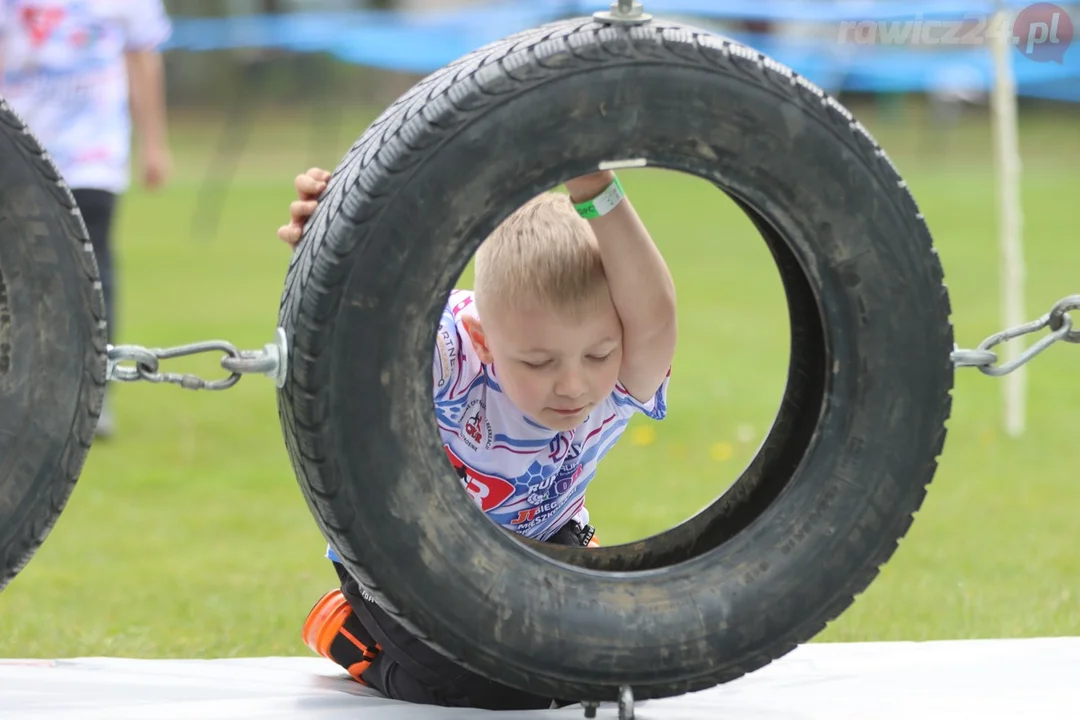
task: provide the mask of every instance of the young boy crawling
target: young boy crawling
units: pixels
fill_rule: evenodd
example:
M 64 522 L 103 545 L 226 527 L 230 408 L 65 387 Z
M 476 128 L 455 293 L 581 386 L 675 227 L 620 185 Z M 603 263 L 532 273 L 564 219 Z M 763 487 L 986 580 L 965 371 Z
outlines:
M 433 355 L 434 406 L 445 451 L 473 499 L 492 521 L 509 531 L 541 541 L 584 546 L 596 544 L 583 496 L 601 458 L 615 444 L 635 411 L 660 421 L 666 414 L 666 390 L 677 337 L 674 283 L 661 256 L 612 172 L 598 172 L 566 182 L 567 194 L 543 193 L 520 208 L 487 238 L 475 254 L 475 291 L 452 291 L 441 319 Z M 301 636 L 311 649 L 343 666 L 353 678 L 391 698 L 417 703 L 490 709 L 540 709 L 564 704 L 555 698 L 539 697 L 485 679 L 428 648 L 378 607 L 328 548 L 342 587 L 323 595 L 306 619 Z M 331 174 L 314 168 L 294 180 L 299 199 L 290 206 L 291 222 L 277 230 L 280 238 L 294 248 Z

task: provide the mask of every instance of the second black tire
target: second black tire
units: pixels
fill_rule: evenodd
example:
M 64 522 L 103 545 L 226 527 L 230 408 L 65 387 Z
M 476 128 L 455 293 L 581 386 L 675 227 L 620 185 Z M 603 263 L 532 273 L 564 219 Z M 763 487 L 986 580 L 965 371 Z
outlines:
M 302 489 L 319 527 L 377 601 L 429 644 L 493 679 L 553 697 L 612 700 L 624 684 L 639 698 L 671 696 L 725 682 L 761 667 L 814 636 L 868 586 L 908 529 L 935 472 L 950 409 L 953 337 L 942 271 L 925 221 L 893 164 L 852 115 L 811 83 L 751 49 L 687 26 L 658 21 L 631 28 L 575 19 L 547 25 L 473 52 L 423 80 L 374 122 L 340 163 L 291 263 L 279 316 L 291 349 L 288 380 L 278 396 L 283 432 Z M 441 450 L 432 407 L 431 366 L 435 327 L 447 294 L 483 238 L 528 198 L 608 161 L 636 160 L 705 177 L 737 200 L 763 231 L 785 276 L 794 326 L 789 391 L 751 488 L 687 532 L 659 536 L 664 552 L 649 550 L 650 540 L 596 553 L 550 557 L 479 518 Z
M 4 588 L 28 563 L 54 527 L 78 481 L 92 441 L 106 386 L 106 331 L 104 305 L 96 263 L 85 226 L 69 189 L 34 134 L 4 101 L 0 100 L 0 349 L 0 589 Z

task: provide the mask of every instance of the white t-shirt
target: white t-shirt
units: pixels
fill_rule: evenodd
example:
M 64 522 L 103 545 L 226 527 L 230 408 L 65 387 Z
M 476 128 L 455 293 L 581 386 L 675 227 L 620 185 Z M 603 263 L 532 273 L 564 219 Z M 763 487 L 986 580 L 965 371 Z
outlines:
M 3 71 L 0 92 L 44 146 L 70 188 L 102 189 L 121 194 L 130 183 L 130 124 L 125 51 L 156 49 L 171 35 L 171 24 L 160 0 L 0 0 L 0 61 Z
M 670 372 L 649 403 L 640 403 L 620 385 L 577 427 L 561 433 L 547 429 L 527 418 L 500 389 L 496 369 L 480 362 L 461 320 L 475 311 L 472 291 L 457 290 L 451 293 L 438 330 L 433 369 L 435 411 L 441 438 L 451 464 L 457 468 L 468 495 L 489 518 L 507 530 L 544 542 L 572 519 L 587 525 L 589 518 L 584 504 L 586 487 L 596 474 L 598 463 L 617 441 L 636 411 L 658 421 L 665 417 Z M 337 555 L 329 548 L 326 556 L 337 561 Z

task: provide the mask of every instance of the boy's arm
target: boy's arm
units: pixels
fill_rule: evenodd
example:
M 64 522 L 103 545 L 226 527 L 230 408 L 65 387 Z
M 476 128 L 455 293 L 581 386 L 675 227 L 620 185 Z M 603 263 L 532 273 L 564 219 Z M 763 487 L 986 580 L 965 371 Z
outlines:
M 139 140 L 140 156 L 145 184 L 152 189 L 160 186 L 168 175 L 170 162 L 166 136 L 166 110 L 162 59 L 158 50 L 132 50 L 125 53 L 130 89 L 132 118 L 136 136 Z
M 588 220 L 597 239 L 612 298 L 623 326 L 623 352 L 619 381 L 634 398 L 643 403 L 650 402 L 670 371 L 677 340 L 676 301 L 674 283 L 664 260 L 628 199 L 624 199 L 606 215 Z M 610 170 L 573 179 L 565 183 L 573 202 L 579 203 L 594 199 L 614 181 L 614 175 Z

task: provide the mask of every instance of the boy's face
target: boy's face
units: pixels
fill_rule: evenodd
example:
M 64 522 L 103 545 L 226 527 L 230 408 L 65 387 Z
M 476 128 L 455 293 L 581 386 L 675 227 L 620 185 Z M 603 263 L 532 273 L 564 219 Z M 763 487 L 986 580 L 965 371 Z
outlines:
M 617 381 L 622 357 L 622 328 L 617 312 L 606 293 L 601 301 L 577 320 L 568 313 L 540 306 L 527 310 L 494 309 L 486 314 L 482 323 L 470 317 L 464 323 L 480 359 L 487 364 L 493 364 L 502 390 L 519 409 L 533 420 L 555 431 L 567 430 L 578 426 L 596 406 L 612 392 Z

